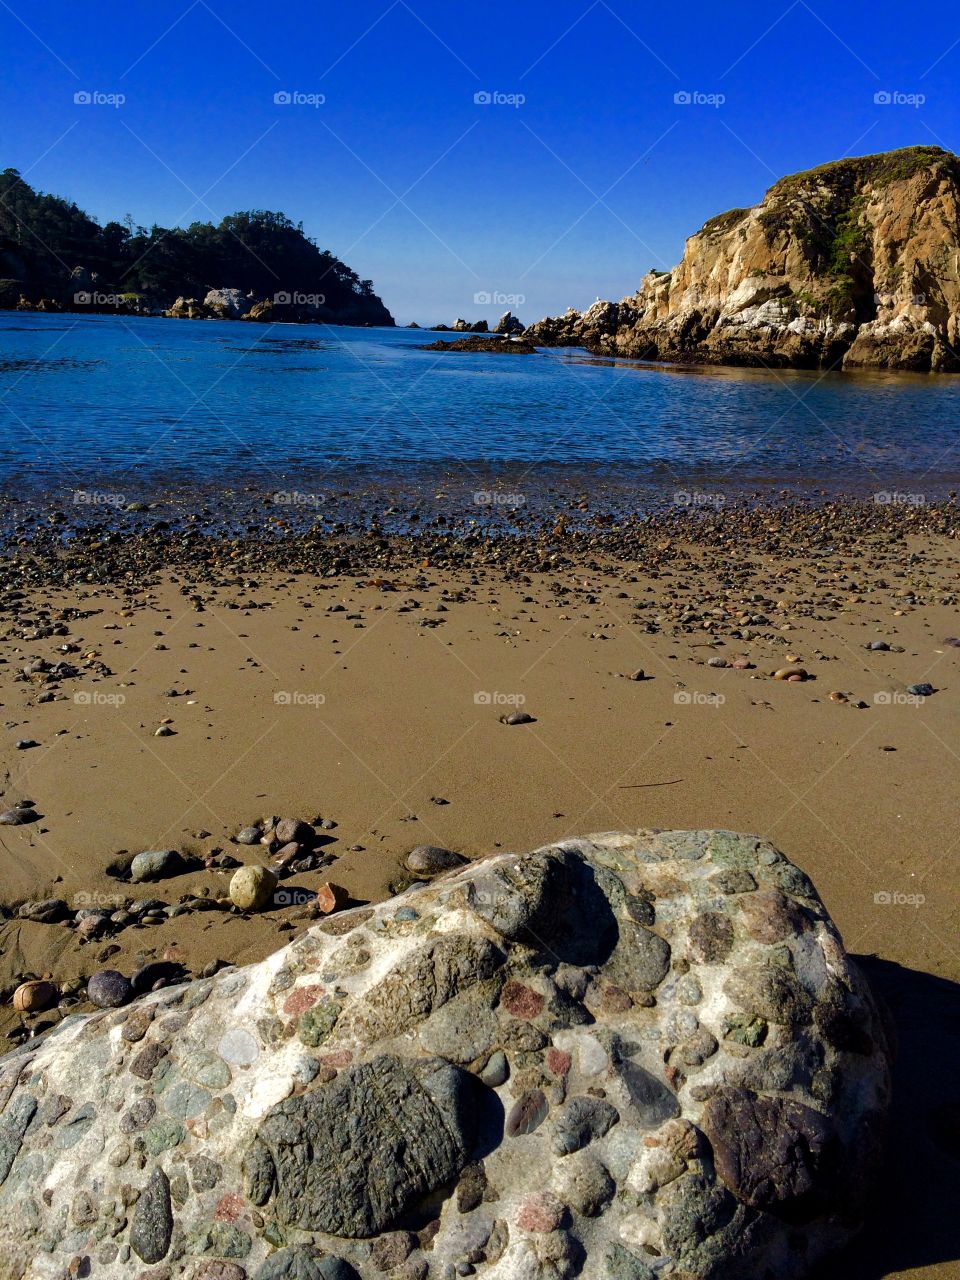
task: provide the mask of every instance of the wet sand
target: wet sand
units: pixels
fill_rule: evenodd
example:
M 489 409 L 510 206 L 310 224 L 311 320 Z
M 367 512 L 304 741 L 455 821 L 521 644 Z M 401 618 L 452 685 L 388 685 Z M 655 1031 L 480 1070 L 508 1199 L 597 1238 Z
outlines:
M 267 850 L 230 843 L 241 828 L 267 814 L 333 820 L 322 849 L 324 866 L 282 884 L 311 890 L 331 880 L 360 901 L 382 898 L 407 878 L 402 861 L 416 844 L 437 844 L 472 857 L 607 829 L 720 827 L 759 833 L 810 873 L 852 952 L 875 956 L 873 975 L 901 1016 L 915 1020 L 906 1065 L 912 1089 L 934 1083 L 902 1135 L 922 1185 L 956 1176 L 956 1152 L 937 1144 L 938 1074 L 916 1050 L 932 1027 L 915 1013 L 927 1003 L 947 1034 L 960 971 L 956 812 L 960 764 L 960 648 L 943 642 L 958 634 L 958 543 L 939 525 L 871 526 L 832 545 L 798 536 L 804 516 L 738 523 L 725 538 L 654 529 L 616 555 L 601 542 L 584 547 L 555 527 L 549 547 L 460 558 L 404 543 L 383 576 L 317 562 L 317 573 L 258 564 L 249 577 L 228 570 L 232 552 L 114 574 L 84 585 L 71 560 L 66 582 L 22 543 L 6 573 L 0 663 L 2 809 L 31 798 L 42 818 L 31 825 L 0 828 L 1 901 L 11 913 L 24 901 L 55 896 L 77 906 L 121 906 L 130 898 L 224 897 L 231 872 L 202 864 L 222 856 L 271 863 Z M 148 960 L 178 959 L 194 974 L 215 959 L 242 964 L 270 953 L 311 921 L 311 907 L 292 904 L 247 917 L 228 910 L 193 911 L 85 944 L 68 925 L 0 920 L 0 984 L 5 998 L 0 1034 L 24 1034 L 9 997 L 25 975 L 78 980 L 105 966 L 128 973 Z M 955 1233 L 928 1195 L 916 1195 L 914 1244 L 900 1248 L 875 1238 L 844 1263 L 846 1277 L 955 1275 Z M 106 872 L 118 855 L 168 847 L 196 857 L 198 870 L 151 885 L 127 885 Z M 71 662 L 80 674 L 53 684 L 54 700 L 37 702 L 50 681 L 21 673 L 36 658 Z M 793 663 L 810 673 L 806 681 L 775 681 L 770 673 Z M 519 707 L 535 719 L 508 726 L 500 718 Z M 937 690 L 920 701 L 906 691 L 920 681 Z M 58 1015 L 42 1013 L 26 1025 L 40 1030 Z M 900 1188 L 900 1227 L 911 1231 Z M 742 658 L 753 668 L 707 665 Z M 172 736 L 154 736 L 169 717 Z

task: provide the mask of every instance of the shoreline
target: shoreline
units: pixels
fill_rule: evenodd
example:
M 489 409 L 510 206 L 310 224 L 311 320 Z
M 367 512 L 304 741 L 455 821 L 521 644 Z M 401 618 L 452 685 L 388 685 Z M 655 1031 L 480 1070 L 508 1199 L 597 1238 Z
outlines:
M 538 479 L 531 481 L 529 466 L 464 475 L 462 465 L 385 473 L 369 469 L 331 483 L 329 473 L 296 472 L 295 487 L 285 488 L 286 475 L 270 486 L 247 484 L 180 487 L 112 483 L 108 474 L 100 477 L 103 488 L 53 492 L 41 485 L 0 491 L 0 547 L 31 547 L 33 556 L 46 563 L 92 543 L 100 553 L 104 537 L 117 547 L 145 544 L 155 556 L 181 563 L 183 534 L 201 537 L 216 557 L 232 539 L 263 549 L 276 567 L 301 561 L 306 546 L 323 555 L 350 550 L 361 567 L 370 559 L 362 549 L 372 539 L 388 538 L 399 562 L 436 550 L 452 552 L 462 543 L 482 553 L 482 543 L 511 544 L 523 564 L 545 552 L 578 555 L 589 549 L 627 558 L 657 535 L 712 541 L 724 538 L 723 522 L 744 521 L 755 536 L 772 520 L 771 533 L 796 526 L 813 547 L 834 529 L 840 538 L 923 532 L 952 536 L 960 523 L 959 478 L 920 488 L 923 476 L 892 476 L 889 488 L 866 492 L 833 490 L 811 477 L 804 482 L 782 478 L 748 486 L 741 480 L 718 482 L 701 473 L 643 485 L 604 466 L 592 470 L 541 467 Z

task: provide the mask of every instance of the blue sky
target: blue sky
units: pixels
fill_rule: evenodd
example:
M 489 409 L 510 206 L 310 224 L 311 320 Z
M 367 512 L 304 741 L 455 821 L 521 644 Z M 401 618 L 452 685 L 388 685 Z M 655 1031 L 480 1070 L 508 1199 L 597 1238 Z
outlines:
M 281 209 L 373 283 L 400 323 L 496 315 L 518 296 L 514 309 L 524 320 L 632 292 L 647 269 L 674 265 L 688 235 L 716 212 L 756 202 L 777 176 L 828 160 L 919 143 L 958 148 L 960 27 L 944 23 L 944 4 L 918 0 L 907 11 L 884 0 L 840 6 L 798 0 L 648 7 L 633 0 L 553 0 L 551 4 L 467 5 L 431 0 L 355 0 L 350 4 L 229 0 L 151 0 L 151 4 L 0 1 L 4 77 L 0 91 L 0 166 L 18 167 L 33 185 L 70 197 L 102 221 L 129 214 L 139 223 L 173 225 L 254 207 Z

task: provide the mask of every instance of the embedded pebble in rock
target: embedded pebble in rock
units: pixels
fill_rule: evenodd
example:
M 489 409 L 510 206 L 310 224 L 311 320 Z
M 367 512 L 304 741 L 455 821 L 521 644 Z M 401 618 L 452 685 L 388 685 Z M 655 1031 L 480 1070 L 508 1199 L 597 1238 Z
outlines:
M 878 1167 L 890 1080 L 883 1026 L 872 997 L 808 878 L 763 840 L 717 831 L 600 834 L 463 866 L 377 906 L 340 911 L 257 965 L 223 969 L 176 988 L 152 989 L 125 1007 L 72 1016 L 0 1060 L 0 1279 L 81 1274 L 87 1257 L 98 1280 L 373 1280 L 386 1274 L 407 1280 L 476 1275 L 481 1280 L 649 1280 L 654 1274 L 706 1280 L 732 1275 L 798 1280 L 857 1229 Z M 144 984 L 177 979 L 159 961 L 144 967 Z M 127 980 L 104 971 L 91 978 L 91 994 Z
M 406 859 L 406 868 L 417 875 L 432 876 L 465 864 L 467 860 L 461 855 L 449 850 L 435 846 L 423 845 L 413 849 Z
M 130 1233 L 130 1246 L 139 1258 L 148 1263 L 159 1262 L 165 1257 L 169 1249 L 173 1225 L 170 1194 L 170 1184 L 166 1174 L 159 1168 L 155 1168 L 145 1188 L 141 1191 L 134 1210 Z
M 87 986 L 87 997 L 89 1001 L 100 1008 L 113 1008 L 122 1006 L 130 1000 L 133 993 L 132 983 L 123 975 L 115 970 L 103 970 L 94 974 L 90 979 Z
M 242 911 L 257 911 L 269 904 L 279 882 L 277 875 L 270 869 L 259 865 L 243 866 L 233 874 L 229 887 L 229 893 L 232 903 Z

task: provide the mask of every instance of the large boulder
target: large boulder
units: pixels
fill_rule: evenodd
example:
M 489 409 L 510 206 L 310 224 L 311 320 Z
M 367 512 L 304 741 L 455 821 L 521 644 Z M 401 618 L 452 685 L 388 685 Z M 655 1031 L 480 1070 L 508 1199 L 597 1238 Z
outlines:
M 125 1007 L 71 1018 L 0 1060 L 0 1280 L 73 1275 L 239 1280 L 475 1274 L 493 1280 L 671 1276 L 702 1280 L 800 1276 L 857 1229 L 876 1169 L 889 1093 L 887 1047 L 875 1003 L 808 878 L 767 842 L 730 832 L 609 833 L 456 867 L 422 888 L 324 921 L 260 964 L 145 995 Z
M 250 302 L 240 289 L 233 288 L 210 289 L 204 299 L 204 307 L 212 316 L 222 319 L 238 319 L 245 315 L 250 309 Z

